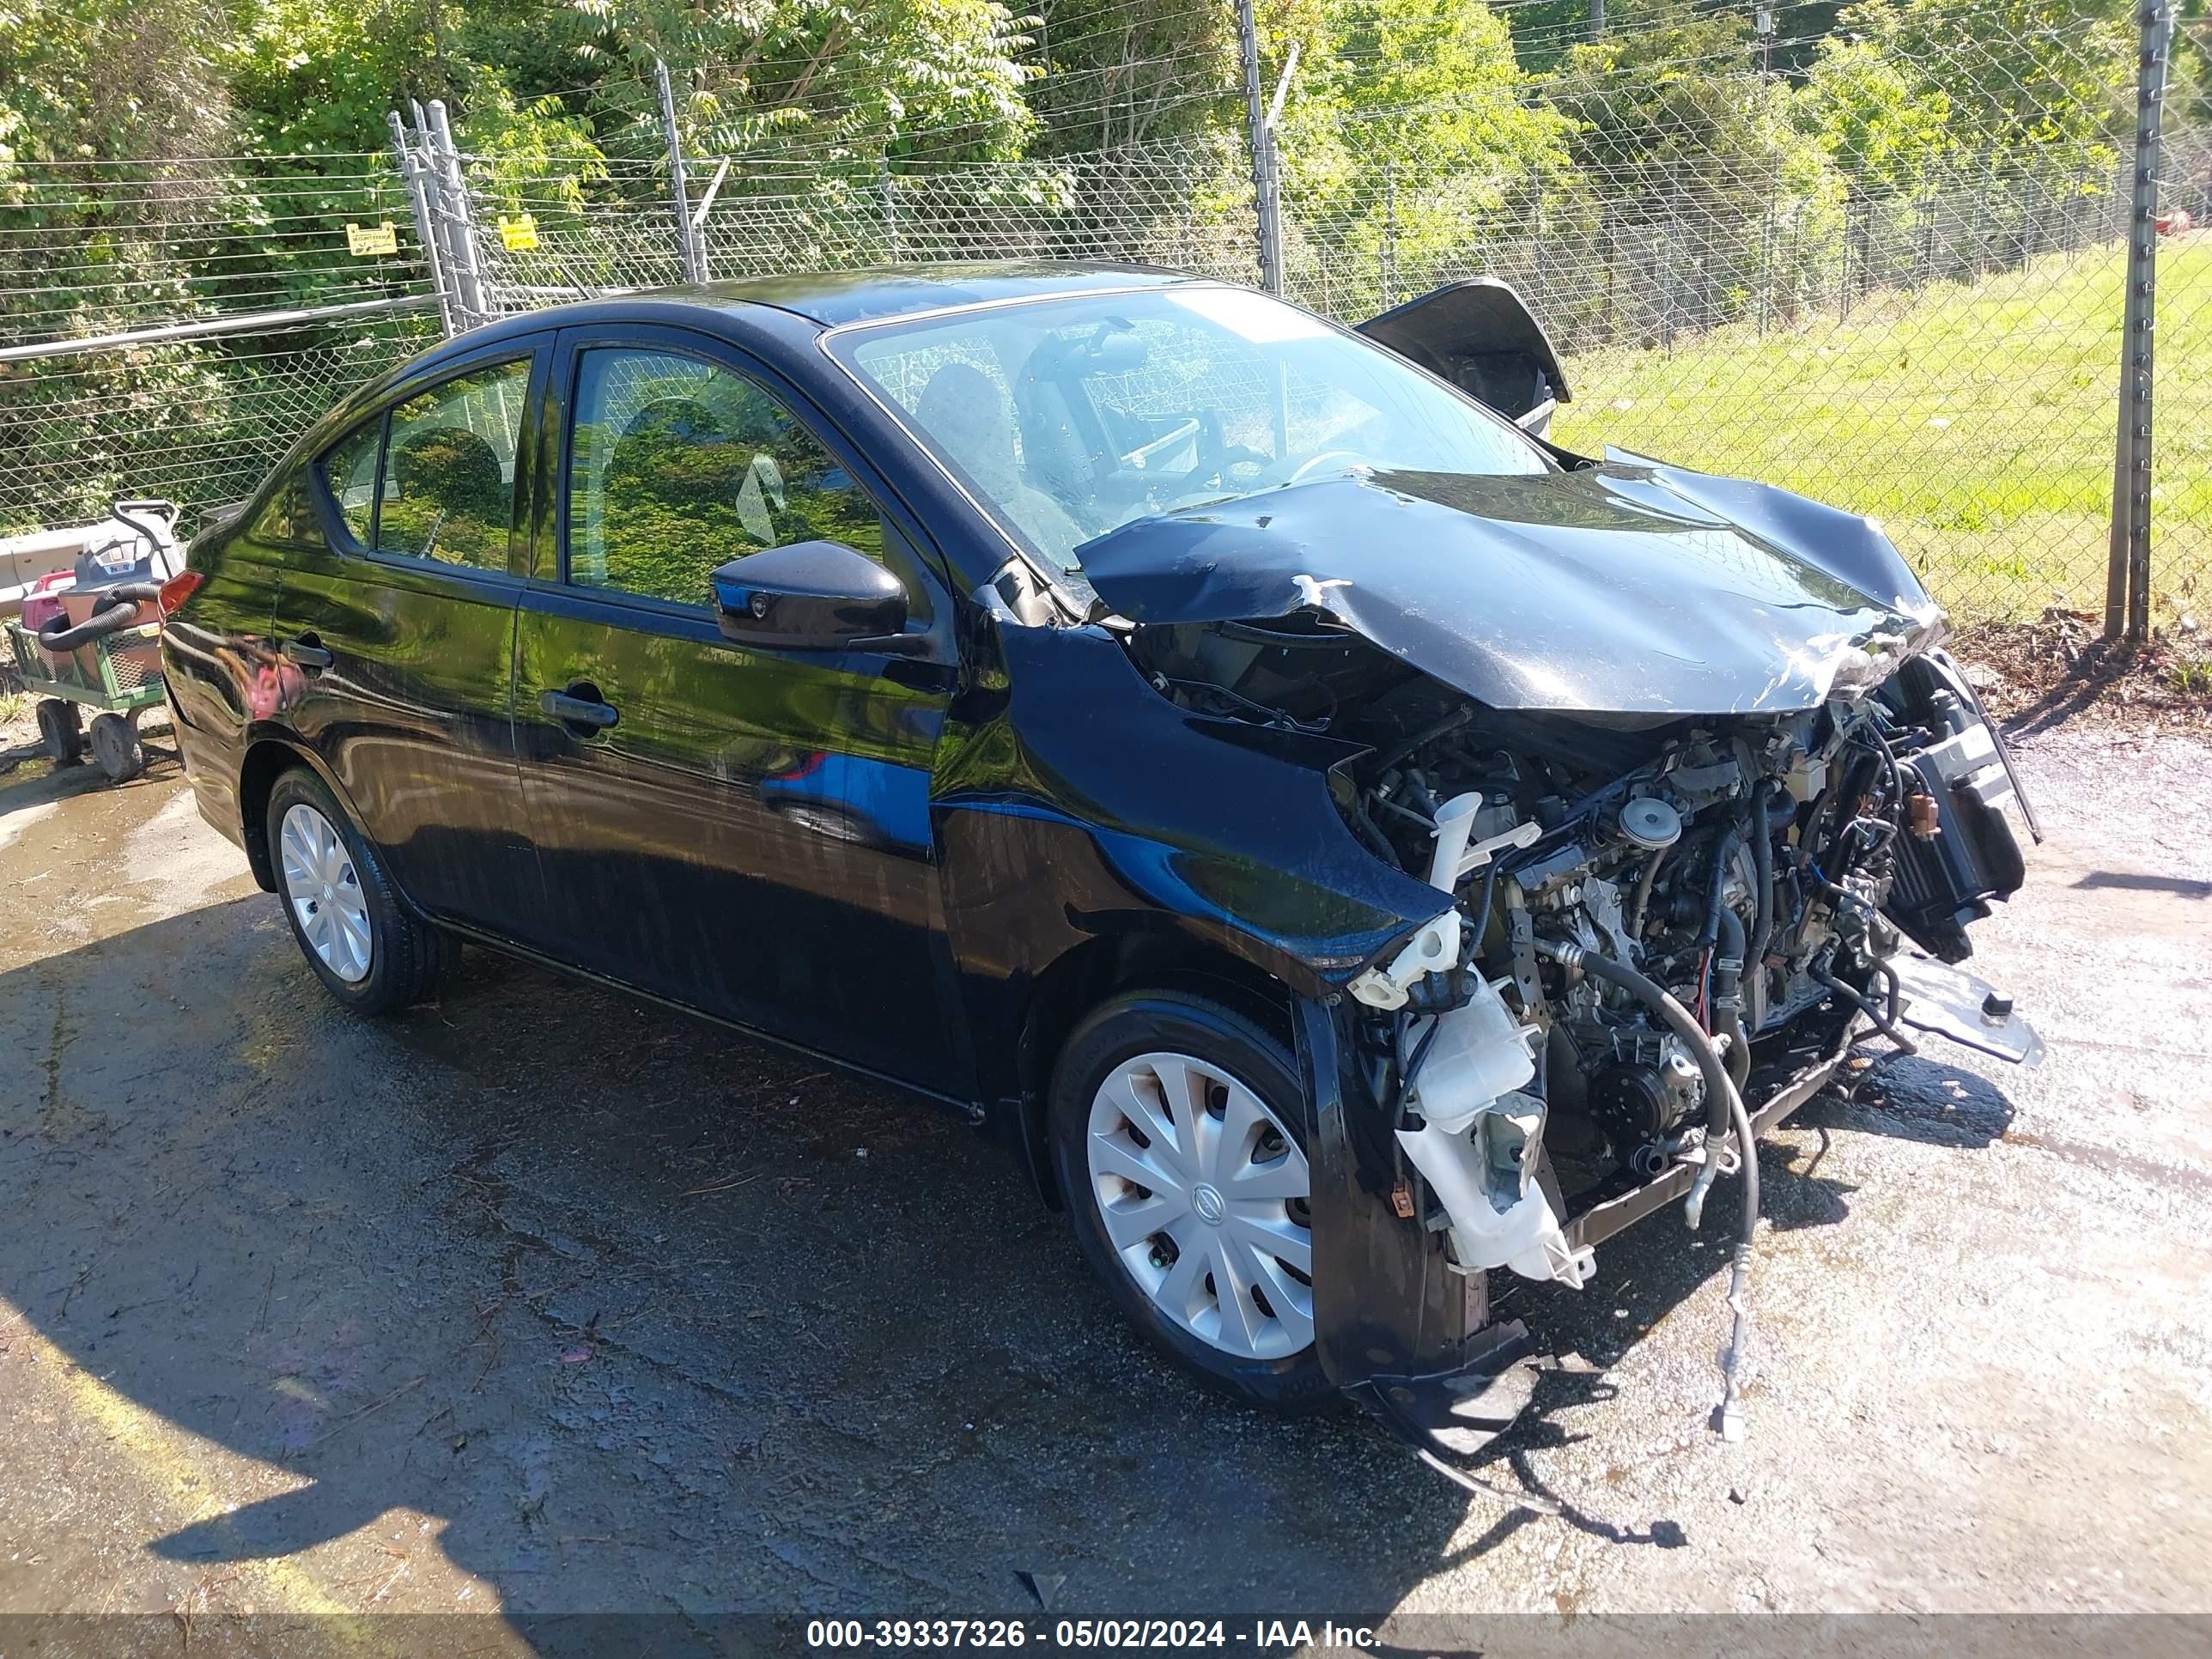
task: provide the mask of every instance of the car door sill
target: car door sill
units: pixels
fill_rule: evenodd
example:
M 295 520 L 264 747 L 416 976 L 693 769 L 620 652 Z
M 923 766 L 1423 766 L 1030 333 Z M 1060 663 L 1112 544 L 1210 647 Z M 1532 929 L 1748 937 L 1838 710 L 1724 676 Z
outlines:
M 596 985 L 711 1024 L 748 1040 L 832 1066 L 851 1077 L 885 1085 L 900 1092 L 954 1110 L 975 1127 L 984 1123 L 988 1113 L 981 1103 L 944 1093 L 845 1060 L 836 1055 L 641 988 L 615 978 L 568 963 L 501 936 L 464 924 L 425 916 L 425 921 L 469 943 L 570 978 Z

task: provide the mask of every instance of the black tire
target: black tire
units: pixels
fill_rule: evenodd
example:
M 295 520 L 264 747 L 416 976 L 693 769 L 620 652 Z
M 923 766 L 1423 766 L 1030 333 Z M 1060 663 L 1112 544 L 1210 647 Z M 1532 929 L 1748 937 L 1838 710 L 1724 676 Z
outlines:
M 95 715 L 89 726 L 89 742 L 96 764 L 110 782 L 119 783 L 139 775 L 146 767 L 145 752 L 132 723 L 122 715 L 110 712 Z
M 434 995 L 446 977 L 453 948 L 451 939 L 410 910 L 393 885 L 375 846 L 362 833 L 318 775 L 303 765 L 282 774 L 270 790 L 264 818 L 267 845 L 276 866 L 277 897 L 304 958 L 337 1001 L 367 1018 L 391 1014 Z M 370 939 L 369 966 L 366 977 L 349 982 L 318 957 L 284 889 L 281 833 L 287 811 L 301 804 L 315 810 L 335 829 L 349 857 L 368 919 Z
M 1304 1152 L 1307 1112 L 1295 1058 L 1283 1042 L 1251 1018 L 1199 995 L 1174 989 L 1118 994 L 1091 1013 L 1071 1034 L 1056 1064 L 1048 1103 L 1051 1155 L 1080 1248 L 1131 1323 L 1163 1352 L 1203 1384 L 1245 1403 L 1296 1416 L 1340 1407 L 1342 1396 L 1323 1375 L 1313 1345 L 1282 1358 L 1233 1356 L 1185 1329 L 1155 1304 L 1119 1257 L 1107 1232 L 1085 1149 L 1094 1097 L 1113 1071 L 1132 1058 L 1155 1050 L 1186 1054 L 1224 1069 L 1252 1091 Z
M 61 698 L 45 698 L 37 706 L 37 720 L 44 750 L 57 766 L 75 765 L 82 757 L 84 744 L 80 716 L 75 705 Z

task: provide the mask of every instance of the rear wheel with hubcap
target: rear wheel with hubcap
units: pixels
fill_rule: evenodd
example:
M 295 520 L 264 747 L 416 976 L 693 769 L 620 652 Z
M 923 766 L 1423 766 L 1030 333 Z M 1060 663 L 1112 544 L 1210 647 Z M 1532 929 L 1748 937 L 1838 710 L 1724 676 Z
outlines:
M 1194 994 L 1165 991 L 1120 996 L 1091 1014 L 1069 1038 L 1055 1074 L 1050 1106 L 1054 1164 L 1083 1247 L 1133 1322 L 1164 1352 L 1209 1383 L 1248 1401 L 1290 1410 L 1316 1410 L 1338 1400 L 1314 1356 L 1310 1177 L 1302 1138 L 1305 1114 L 1294 1059 L 1278 1038 L 1238 1012 Z
M 271 790 L 264 823 L 276 884 L 296 941 L 319 979 L 338 1000 L 362 1014 L 381 1014 L 402 1008 L 434 992 L 452 946 L 446 937 L 408 910 L 392 885 L 373 845 L 357 830 L 321 780 L 304 767 L 283 774 Z

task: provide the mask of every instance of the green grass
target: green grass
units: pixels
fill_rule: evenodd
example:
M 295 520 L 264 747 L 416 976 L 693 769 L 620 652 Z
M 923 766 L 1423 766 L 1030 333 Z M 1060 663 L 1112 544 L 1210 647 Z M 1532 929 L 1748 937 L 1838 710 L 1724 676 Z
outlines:
M 1830 314 L 1783 328 L 1735 325 L 1673 349 L 1596 351 L 1567 364 L 1576 400 L 1559 412 L 1555 438 L 1588 453 L 1606 441 L 1692 466 L 1771 482 L 1875 517 L 1956 617 L 1983 621 L 2033 617 L 2051 603 L 2094 611 L 2103 605 L 2122 328 L 2124 251 L 2116 244 L 2044 259 L 1980 282 L 1869 298 L 1844 319 Z M 2152 557 L 2157 614 L 2204 613 L 2212 593 L 2212 230 L 2161 243 L 2159 274 Z

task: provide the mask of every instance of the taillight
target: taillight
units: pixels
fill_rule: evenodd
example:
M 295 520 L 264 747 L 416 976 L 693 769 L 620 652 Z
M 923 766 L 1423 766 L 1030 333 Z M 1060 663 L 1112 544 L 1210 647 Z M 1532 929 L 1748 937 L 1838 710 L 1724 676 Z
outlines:
M 204 585 L 206 579 L 204 572 L 187 568 L 162 583 L 159 592 L 159 603 L 161 615 L 165 617 L 172 613 Z

